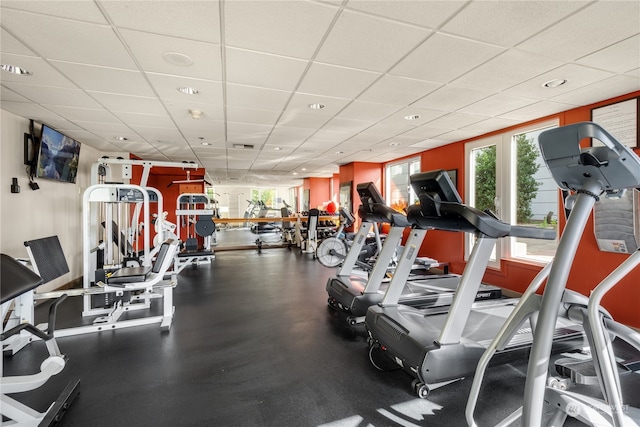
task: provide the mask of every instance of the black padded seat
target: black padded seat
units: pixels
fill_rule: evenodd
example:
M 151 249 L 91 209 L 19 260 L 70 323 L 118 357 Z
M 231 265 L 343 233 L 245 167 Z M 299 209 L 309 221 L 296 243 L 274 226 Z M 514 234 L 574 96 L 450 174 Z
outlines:
M 8 255 L 0 254 L 0 294 L 1 298 L 0 303 L 4 303 L 13 299 L 39 286 L 44 281 L 41 277 L 18 261 Z
M 430 210 L 424 203 L 424 198 L 421 198 L 421 205 L 413 205 L 408 208 L 407 219 L 409 223 L 420 228 L 432 229 L 473 233 L 479 232 L 489 237 L 498 238 L 507 236 L 511 233 L 512 226 L 499 220 L 492 216 L 475 208 L 461 204 L 446 202 L 438 202 L 438 215 L 429 214 Z
M 359 207 L 358 213 L 361 219 L 368 222 L 387 223 L 392 226 L 401 227 L 408 227 L 411 225 L 404 214 L 398 212 L 384 204 L 375 203 L 369 206 L 372 209 L 365 209 L 363 204 Z

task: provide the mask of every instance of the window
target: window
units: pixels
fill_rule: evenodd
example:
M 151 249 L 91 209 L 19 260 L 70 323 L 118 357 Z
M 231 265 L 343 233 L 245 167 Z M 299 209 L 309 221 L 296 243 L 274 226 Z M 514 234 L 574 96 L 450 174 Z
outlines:
M 494 136 L 467 144 L 465 148 L 467 177 L 466 190 L 466 200 L 470 205 L 483 210 L 490 209 L 502 220 L 514 224 L 538 227 L 556 228 L 559 211 L 556 186 L 540 155 L 537 139 L 538 135 L 544 130 L 557 125 L 557 121 L 553 121 Z M 557 247 L 557 240 L 551 241 L 513 237 L 508 239 L 499 239 L 489 265 L 498 269 L 501 257 L 543 263 L 549 262 L 554 255 Z M 474 240 L 467 236 L 466 255 L 470 253 Z
M 417 202 L 417 196 L 411 187 L 409 178 L 412 174 L 420 172 L 420 158 L 413 158 L 399 162 L 391 163 L 386 166 L 386 181 L 385 195 L 387 204 L 394 209 L 402 213 L 408 205 Z

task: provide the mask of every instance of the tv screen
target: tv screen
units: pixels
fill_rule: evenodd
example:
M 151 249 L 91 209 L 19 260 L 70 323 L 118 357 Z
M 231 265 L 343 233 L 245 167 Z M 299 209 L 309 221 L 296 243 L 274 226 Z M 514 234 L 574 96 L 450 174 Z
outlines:
M 41 132 L 40 144 L 36 174 L 36 177 L 56 180 L 64 182 L 75 183 L 78 165 L 81 144 L 77 141 L 43 124 Z

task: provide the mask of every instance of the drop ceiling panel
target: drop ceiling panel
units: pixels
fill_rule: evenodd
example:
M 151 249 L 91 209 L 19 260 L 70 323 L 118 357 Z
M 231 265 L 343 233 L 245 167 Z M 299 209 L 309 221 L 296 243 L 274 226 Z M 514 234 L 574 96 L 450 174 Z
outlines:
M 612 73 L 596 69 L 575 64 L 566 64 L 556 69 L 540 75 L 534 78 L 512 87 L 504 91 L 506 94 L 534 98 L 540 100 L 555 98 L 559 95 L 593 83 L 599 80 L 606 79 L 614 75 Z M 544 83 L 556 79 L 567 79 L 566 83 L 560 86 L 553 88 L 542 87 Z
M 509 50 L 474 69 L 452 82 L 455 85 L 473 88 L 481 88 L 486 91 L 498 92 L 541 74 L 557 68 L 563 65 L 561 61 L 543 57 L 525 52 L 516 50 Z M 499 78 L 492 78 L 495 76 L 499 76 Z
M 497 45 L 508 47 L 513 46 L 533 35 L 538 33 L 554 23 L 588 4 L 586 1 L 560 1 L 556 2 L 540 1 L 482 1 L 478 2 L 470 2 L 454 17 L 442 26 L 441 31 Z
M 193 1 L 187 9 L 182 1 L 163 1 L 155 3 L 151 9 L 141 1 L 100 1 L 100 4 L 117 27 L 133 29 L 147 32 L 203 41 L 220 44 L 220 17 L 218 3 L 205 1 Z
M 21 67 L 33 73 L 32 75 L 19 75 L 3 72 L 1 82 L 12 82 L 35 85 L 69 88 L 78 88 L 71 82 L 42 59 L 40 58 L 10 54 L 2 54 L 2 64 L 7 64 Z
M 180 133 L 175 127 L 165 128 L 137 126 L 130 126 L 138 135 L 151 144 L 154 145 L 158 143 L 171 143 L 174 141 L 183 141 L 184 137 Z
M 521 122 L 526 121 L 525 117 L 543 117 L 571 109 L 571 105 L 558 102 L 540 101 L 518 109 L 513 110 L 499 116 L 501 117 Z
M 278 125 L 272 131 L 269 137 L 269 143 L 273 145 L 292 146 L 297 146 L 312 135 L 313 135 L 316 129 L 309 128 L 293 127 Z
M 252 123 L 266 125 L 274 125 L 278 120 L 280 113 L 276 111 L 272 111 L 246 108 L 232 107 L 227 107 L 227 120 L 234 122 L 239 122 Z
M 78 121 L 76 124 L 86 130 L 108 141 L 113 141 L 114 137 L 121 136 L 125 137 L 131 140 L 137 139 L 137 137 L 130 128 L 123 124 L 109 123 L 87 122 Z
M 78 108 L 63 106 L 47 106 L 47 107 L 61 116 L 72 122 L 79 121 L 88 121 L 108 123 L 122 123 L 122 121 L 112 113 L 107 110 L 103 109 Z
M 157 98 L 131 96 L 119 94 L 114 94 L 99 92 L 88 92 L 92 97 L 104 107 L 114 112 L 124 112 L 161 115 L 166 113 L 165 109 Z
M 176 122 L 180 131 L 186 138 L 195 139 L 202 137 L 206 140 L 220 141 L 224 139 L 225 125 L 223 121 L 211 120 L 204 118 L 199 120 L 195 120 L 185 114 L 186 116 L 176 119 Z
M 412 106 L 422 108 L 446 111 L 455 111 L 463 107 L 487 97 L 492 94 L 491 92 L 477 89 L 459 87 L 451 85 L 445 85 L 426 96 L 415 102 Z
M 619 43 L 578 59 L 576 62 L 580 64 L 618 73 L 624 73 L 631 70 L 640 68 L 640 55 L 637 54 L 640 52 L 640 35 L 636 35 Z
M 219 103 L 222 98 L 222 83 L 218 81 L 188 78 L 177 76 L 154 73 L 146 73 L 146 77 L 159 97 L 164 100 L 170 100 L 199 103 L 200 104 L 210 104 Z M 198 93 L 194 95 L 185 94 L 177 90 L 181 87 L 188 87 L 198 90 Z
M 136 70 L 126 70 L 56 61 L 51 61 L 51 64 L 70 80 L 75 82 L 82 90 L 124 94 L 138 96 L 154 96 L 153 92 L 142 74 Z
M 291 127 L 315 129 L 321 127 L 330 120 L 330 117 L 322 114 L 314 114 L 311 110 L 307 109 L 308 113 L 303 113 L 296 110 L 289 110 L 283 113 L 277 125 L 281 125 Z
M 489 118 L 482 121 L 463 127 L 462 130 L 471 132 L 476 135 L 480 135 L 486 133 L 510 127 L 518 124 L 519 122 L 516 120 L 504 118 Z
M 361 120 L 346 118 L 336 117 L 324 126 L 322 130 L 327 131 L 335 131 L 342 132 L 346 135 L 351 136 L 356 134 L 366 129 L 371 126 L 376 122 L 373 121 Z
M 407 130 L 411 128 L 416 127 L 433 120 L 446 114 L 445 112 L 431 109 L 421 108 L 411 106 L 402 109 L 385 119 L 380 121 L 380 123 L 393 126 L 405 127 Z M 404 117 L 418 115 L 418 119 L 410 120 L 405 119 Z
M 344 10 L 316 57 L 316 61 L 337 65 L 372 71 L 382 72 L 386 71 L 405 55 L 412 50 L 429 35 L 430 31 L 364 14 Z
M 2 25 L 11 32 L 21 34 L 21 40 L 32 50 L 48 59 L 107 66 L 134 70 L 135 66 L 128 53 L 118 39 L 110 26 L 58 18 L 46 15 L 40 15 L 4 9 L 2 15 Z M 28 27 L 28 31 L 21 30 Z
M 231 48 L 226 48 L 226 73 L 227 81 L 231 83 L 262 87 L 271 89 L 286 90 L 292 91 L 295 87 L 307 65 L 307 61 L 291 58 Z
M 386 104 L 360 101 L 354 101 L 338 114 L 337 118 L 352 119 L 356 119 L 366 121 L 370 124 L 372 124 L 392 114 L 400 109 L 400 106 Z
M 466 3 L 466 1 L 455 1 L 451 0 L 443 1 L 386 0 L 370 1 L 352 1 L 347 4 L 347 8 L 359 10 L 396 20 L 434 29 L 438 27 L 444 22 Z
M 447 35 L 436 33 L 410 54 L 391 70 L 390 74 L 440 83 L 447 83 L 502 52 L 504 49 L 486 44 Z
M 291 98 L 286 108 L 287 112 L 307 113 L 309 114 L 327 116 L 334 116 L 352 101 L 349 99 L 343 98 L 329 97 L 311 94 L 296 92 Z M 313 110 L 309 108 L 309 104 L 323 104 L 325 108 Z
M 0 59 L 4 65 L 11 62 L 5 60 L 5 54 L 12 54 L 26 56 L 36 56 L 34 52 L 19 41 L 4 29 L 0 29 L 0 40 L 2 40 L 2 52 L 0 52 Z
M 390 75 L 384 75 L 366 90 L 358 99 L 364 101 L 375 102 L 403 106 L 411 104 L 424 96 L 440 87 L 440 84 L 425 81 Z
M 220 45 L 216 44 L 178 38 L 129 30 L 122 30 L 121 33 L 126 43 L 135 56 L 137 62 L 144 70 L 157 73 L 179 75 L 210 80 L 220 81 L 222 76 L 221 65 L 221 52 Z M 164 59 L 164 53 L 177 53 L 187 56 L 194 62 L 190 65 L 175 65 Z
M 378 78 L 380 75 L 376 73 L 318 63 L 313 63 L 299 86 L 298 91 L 313 94 L 328 96 L 348 98 L 354 98 Z
M 156 115 L 133 113 L 118 113 L 120 112 L 114 114 L 123 122 L 132 127 L 136 126 L 166 128 L 171 128 L 175 125 L 168 115 Z
M 100 108 L 100 105 L 83 91 L 76 89 L 32 85 L 7 82 L 2 83 L 8 88 L 31 100 L 38 99 L 39 104 L 59 105 L 82 108 Z
M 224 114 L 223 105 L 220 103 L 216 103 L 202 104 L 190 101 L 191 98 L 183 100 L 165 100 L 164 105 L 171 115 L 176 121 L 185 121 L 191 124 L 193 120 L 203 120 L 208 121 L 215 120 L 224 121 Z M 190 110 L 198 110 L 202 113 L 200 119 L 193 119 Z
M 575 60 L 637 34 L 640 27 L 640 2 L 634 1 L 603 1 L 593 3 L 544 31 L 521 43 L 518 47 L 525 50 L 560 59 L 570 61 Z
M 237 85 L 228 83 L 226 86 L 226 100 L 228 106 L 247 108 L 251 108 L 274 111 L 282 111 L 291 95 L 290 91 L 285 91 L 261 88 L 253 86 Z
M 79 2 L 73 1 L 44 0 L 36 1 L 32 0 L 28 1 L 20 0 L 2 0 L 2 8 L 8 8 L 22 10 L 44 15 L 90 22 L 102 24 L 107 24 L 107 22 L 99 9 L 94 2 L 89 2 L 83 1 Z
M 497 116 L 535 103 L 538 101 L 534 99 L 510 95 L 505 93 L 498 93 L 461 109 L 458 112 L 474 115 Z
M 284 2 L 242 1 L 225 2 L 225 41 L 228 46 L 241 48 L 306 59 L 311 57 L 324 36 L 338 9 L 331 6 L 306 1 Z
M 4 86 L 0 86 L 0 98 L 4 104 L 5 101 L 15 102 L 19 102 L 28 103 L 30 99 L 28 99 L 14 91 Z
M 623 76 L 615 76 L 605 80 L 599 81 L 553 98 L 550 100 L 576 105 L 583 105 L 597 102 L 607 98 L 623 95 L 631 92 L 640 90 L 640 80 Z

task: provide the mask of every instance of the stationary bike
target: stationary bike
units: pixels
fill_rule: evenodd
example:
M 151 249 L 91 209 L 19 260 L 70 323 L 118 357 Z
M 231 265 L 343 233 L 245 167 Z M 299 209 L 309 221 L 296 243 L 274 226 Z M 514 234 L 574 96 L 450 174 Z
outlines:
M 355 221 L 353 215 L 344 208 L 339 208 L 340 218 L 340 225 L 334 236 L 324 239 L 319 245 L 316 251 L 316 256 L 321 264 L 327 267 L 332 268 L 339 266 L 344 260 L 351 246 L 352 241 L 347 238 L 344 229 L 352 225 Z M 371 270 L 372 264 L 367 261 L 373 258 L 378 252 L 377 244 L 375 242 L 364 245 L 361 253 L 356 262 L 357 265 L 365 270 Z M 374 226 L 375 233 L 378 234 L 378 227 Z

